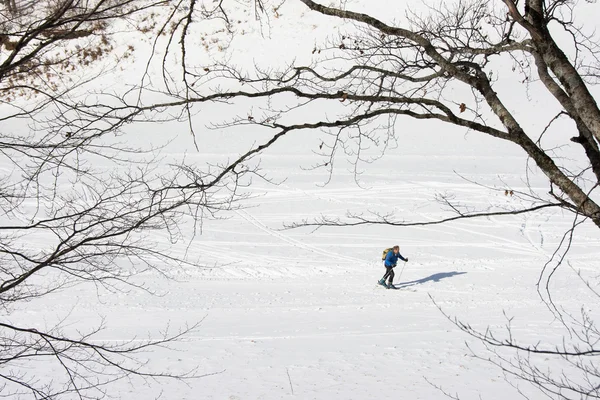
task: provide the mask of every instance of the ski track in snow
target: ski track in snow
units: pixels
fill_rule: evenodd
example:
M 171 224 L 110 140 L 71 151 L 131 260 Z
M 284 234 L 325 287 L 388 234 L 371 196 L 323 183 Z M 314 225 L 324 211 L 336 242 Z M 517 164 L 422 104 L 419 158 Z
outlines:
M 315 246 L 306 245 L 299 240 L 294 239 L 274 230 L 269 228 L 247 212 L 243 210 L 239 210 L 235 212 L 251 224 L 271 236 L 284 242 L 289 244 L 294 247 L 300 248 L 307 251 L 322 257 L 328 257 L 337 260 L 343 260 L 354 263 L 362 263 L 364 260 L 349 257 L 319 249 Z

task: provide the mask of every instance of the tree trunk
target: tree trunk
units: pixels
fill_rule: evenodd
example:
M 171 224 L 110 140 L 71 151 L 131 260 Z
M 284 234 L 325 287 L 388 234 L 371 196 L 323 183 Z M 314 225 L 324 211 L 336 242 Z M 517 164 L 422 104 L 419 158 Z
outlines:
M 515 142 L 529 154 L 536 163 L 536 164 L 550 180 L 554 184 L 560 188 L 571 200 L 578 207 L 578 212 L 592 219 L 595 224 L 600 228 L 600 207 L 578 186 L 561 171 L 550 157 L 542 150 L 526 135 L 519 135 Z
M 600 110 L 594 98 L 589 91 L 585 83 L 578 72 L 569 61 L 565 54 L 559 49 L 551 38 L 539 50 L 543 56 L 544 61 L 559 80 L 566 92 L 569 96 L 574 108 L 583 122 L 588 128 L 599 143 L 600 141 Z

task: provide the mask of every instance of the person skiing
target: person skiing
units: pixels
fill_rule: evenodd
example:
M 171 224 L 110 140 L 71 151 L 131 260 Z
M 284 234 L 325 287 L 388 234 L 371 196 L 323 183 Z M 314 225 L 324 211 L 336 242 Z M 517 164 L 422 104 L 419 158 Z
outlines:
M 399 246 L 395 245 L 387 254 L 384 261 L 384 266 L 387 270 L 381 280 L 378 281 L 379 284 L 388 288 L 393 288 L 393 281 L 395 274 L 393 270 L 396 266 L 399 259 L 405 262 L 408 262 L 408 258 L 404 258 L 399 252 Z M 385 282 L 387 277 L 388 281 L 388 286 Z

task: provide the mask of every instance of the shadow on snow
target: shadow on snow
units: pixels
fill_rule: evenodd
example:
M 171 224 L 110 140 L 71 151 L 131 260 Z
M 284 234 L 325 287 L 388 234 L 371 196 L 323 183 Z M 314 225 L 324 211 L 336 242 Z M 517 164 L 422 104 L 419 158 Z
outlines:
M 406 282 L 401 282 L 394 285 L 398 288 L 408 287 L 411 286 L 418 285 L 433 281 L 434 282 L 438 282 L 443 279 L 453 277 L 459 275 L 466 274 L 466 272 L 461 272 L 454 271 L 450 272 L 446 272 L 438 273 L 431 275 L 427 277 L 412 281 Z

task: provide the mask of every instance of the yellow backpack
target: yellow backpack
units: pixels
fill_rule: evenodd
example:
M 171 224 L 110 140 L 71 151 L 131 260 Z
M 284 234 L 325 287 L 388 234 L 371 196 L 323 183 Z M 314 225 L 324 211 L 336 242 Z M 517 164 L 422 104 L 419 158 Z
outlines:
M 388 253 L 388 252 L 393 250 L 393 248 L 388 248 L 384 250 L 382 256 L 382 260 L 385 260 Z

